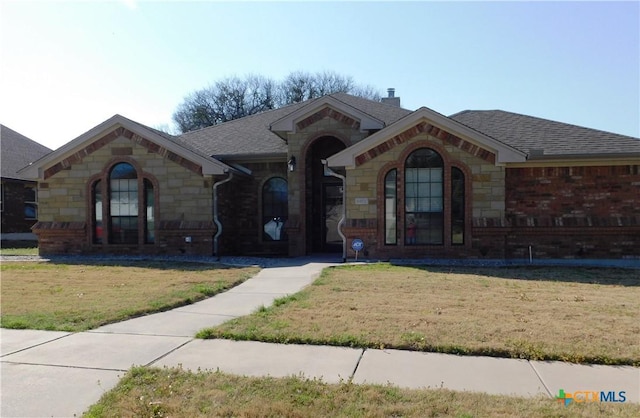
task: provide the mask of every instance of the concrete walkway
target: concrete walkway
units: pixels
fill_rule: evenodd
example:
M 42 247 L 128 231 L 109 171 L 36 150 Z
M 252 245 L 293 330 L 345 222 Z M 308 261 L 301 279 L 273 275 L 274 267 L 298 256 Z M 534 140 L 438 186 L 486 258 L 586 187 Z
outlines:
M 332 264 L 311 259 L 288 260 L 291 265 L 265 268 L 259 274 L 234 289 L 201 302 L 169 311 L 105 326 L 88 332 L 76 333 L 1 329 L 1 368 L 0 417 L 64 417 L 79 416 L 105 392 L 111 389 L 132 365 L 177 366 L 192 370 L 209 369 L 250 376 L 278 376 L 299 375 L 331 382 L 352 379 L 356 383 L 387 383 L 410 388 L 443 388 L 529 397 L 545 396 L 551 399 L 563 388 L 565 392 L 584 391 L 626 391 L 627 402 L 640 402 L 640 369 L 626 366 L 620 367 L 463 356 L 388 350 L 357 349 L 321 346 L 288 345 L 220 340 L 197 340 L 192 337 L 200 329 L 218 324 L 235 317 L 246 315 L 282 296 L 296 292 L 311 283 L 324 268 Z

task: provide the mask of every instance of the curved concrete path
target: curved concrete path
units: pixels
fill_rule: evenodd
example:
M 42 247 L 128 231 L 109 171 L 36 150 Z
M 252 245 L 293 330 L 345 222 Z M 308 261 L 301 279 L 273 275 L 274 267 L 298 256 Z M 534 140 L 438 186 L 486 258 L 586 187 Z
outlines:
M 625 391 L 628 402 L 640 402 L 640 369 L 631 367 L 577 365 L 558 362 L 545 362 L 387 350 L 357 349 L 321 346 L 288 345 L 220 340 L 197 340 L 192 337 L 200 329 L 218 324 L 235 317 L 246 315 L 282 296 L 294 293 L 311 283 L 322 269 L 335 263 L 306 258 L 286 261 L 291 265 L 265 268 L 259 274 L 227 292 L 189 306 L 105 326 L 88 332 L 76 333 L 0 329 L 1 376 L 0 417 L 66 417 L 79 416 L 105 392 L 113 388 L 124 373 L 133 365 L 178 366 L 193 370 L 210 369 L 250 376 L 278 376 L 299 375 L 331 382 L 352 379 L 357 383 L 388 383 L 411 388 L 444 388 L 509 395 L 550 397 L 550 403 L 560 389 L 570 392 L 584 390 Z

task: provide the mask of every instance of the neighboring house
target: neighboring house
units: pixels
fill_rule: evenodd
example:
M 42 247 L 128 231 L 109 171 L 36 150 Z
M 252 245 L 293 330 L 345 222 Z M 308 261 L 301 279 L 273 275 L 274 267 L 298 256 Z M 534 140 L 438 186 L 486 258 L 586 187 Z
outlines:
M 1 155 L 0 168 L 1 172 L 0 195 L 1 225 L 2 239 L 28 239 L 31 232 L 31 227 L 36 223 L 38 215 L 37 182 L 29 179 L 17 172 L 34 161 L 51 152 L 52 150 L 0 124 L 0 135 Z
M 414 111 L 399 108 L 399 98 L 390 96 L 381 103 L 343 94 L 333 94 L 174 137 L 116 115 L 20 172 L 39 184 L 40 218 L 33 231 L 39 236 L 40 253 L 100 253 L 301 255 L 319 252 L 335 252 L 353 256 L 350 245 L 357 237 L 365 243 L 361 256 L 378 259 L 435 257 L 514 258 L 566 258 L 639 258 L 640 250 L 640 139 L 502 111 L 465 111 L 448 117 L 424 107 Z

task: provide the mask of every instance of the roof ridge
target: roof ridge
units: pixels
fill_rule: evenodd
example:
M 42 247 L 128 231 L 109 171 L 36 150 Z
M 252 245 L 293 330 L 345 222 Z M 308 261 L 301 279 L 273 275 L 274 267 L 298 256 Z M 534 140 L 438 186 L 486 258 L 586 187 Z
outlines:
M 240 121 L 245 121 L 249 118 L 254 118 L 259 116 L 263 116 L 267 114 L 272 112 L 281 111 L 289 107 L 298 106 L 303 104 L 307 104 L 318 99 L 319 98 L 314 98 L 301 102 L 293 103 L 280 107 L 263 111 L 231 120 L 201 128 L 176 135 L 176 137 L 182 137 L 182 136 L 194 133 L 199 133 L 205 130 L 211 129 L 222 126 L 228 126 L 229 124 L 236 123 Z

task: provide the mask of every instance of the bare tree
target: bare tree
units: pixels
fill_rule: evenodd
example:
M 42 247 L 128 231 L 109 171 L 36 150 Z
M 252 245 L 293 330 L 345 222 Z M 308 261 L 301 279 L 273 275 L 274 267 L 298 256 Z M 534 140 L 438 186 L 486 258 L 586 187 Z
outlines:
M 300 71 L 296 71 L 289 74 L 282 82 L 278 83 L 271 79 L 257 75 L 249 75 L 244 78 L 240 78 L 236 76 L 225 78 L 212 85 L 189 94 L 177 108 L 173 115 L 173 119 L 181 133 L 218 124 L 289 104 L 301 102 L 321 96 L 340 92 L 352 94 L 374 100 L 380 100 L 380 95 L 373 87 L 356 85 L 351 77 L 343 76 L 331 71 L 320 72 L 313 74 Z

